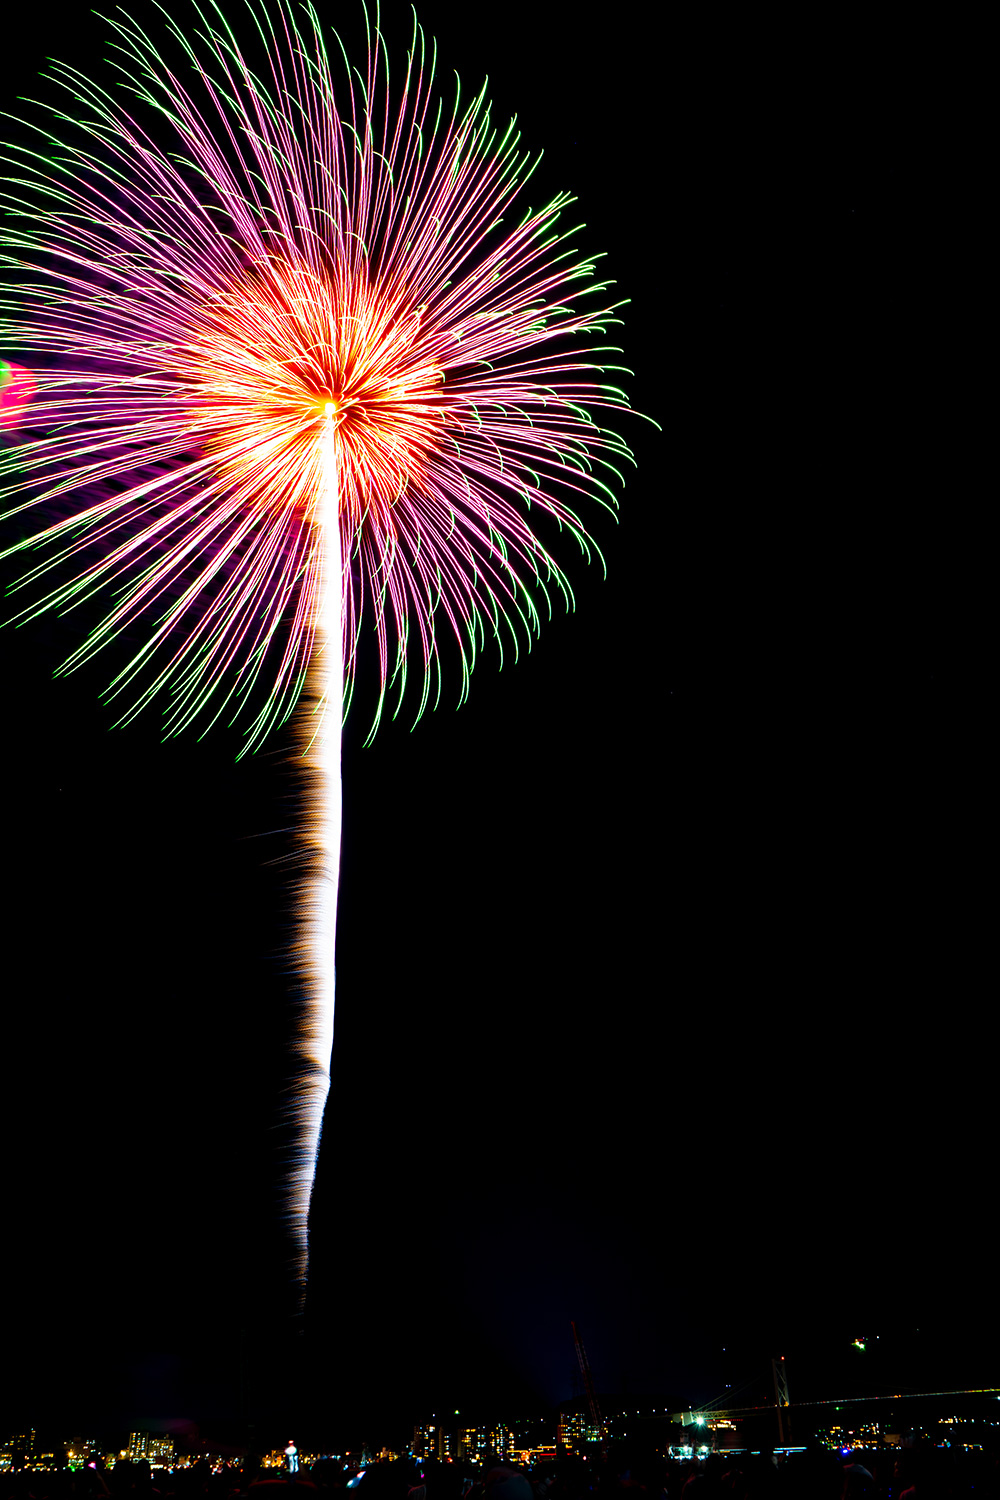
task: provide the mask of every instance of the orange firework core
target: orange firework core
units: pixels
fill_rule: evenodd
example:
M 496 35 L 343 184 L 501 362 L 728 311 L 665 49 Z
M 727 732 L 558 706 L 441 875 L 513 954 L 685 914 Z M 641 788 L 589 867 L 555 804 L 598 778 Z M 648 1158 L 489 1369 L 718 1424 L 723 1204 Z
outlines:
M 427 457 L 440 442 L 443 413 L 441 370 L 424 349 L 423 309 L 402 305 L 399 296 L 385 297 L 360 274 L 322 276 L 302 265 L 274 261 L 243 276 L 202 305 L 199 324 L 181 344 L 179 372 L 189 392 L 190 430 L 200 444 L 217 459 L 221 475 L 244 488 L 247 503 L 263 507 L 294 503 L 313 513 L 321 491 L 322 439 L 333 424 L 336 445 L 339 504 L 355 530 L 372 509 L 384 525 L 408 485 L 425 479 Z

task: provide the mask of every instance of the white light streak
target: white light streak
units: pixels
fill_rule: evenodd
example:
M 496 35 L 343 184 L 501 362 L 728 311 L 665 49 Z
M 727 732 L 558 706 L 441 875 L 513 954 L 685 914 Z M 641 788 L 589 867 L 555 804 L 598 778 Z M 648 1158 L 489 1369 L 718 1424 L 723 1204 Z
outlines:
M 300 889 L 300 952 L 305 991 L 299 1036 L 296 1041 L 297 1066 L 292 1111 L 296 1135 L 288 1187 L 288 1210 L 295 1247 L 296 1275 L 302 1305 L 308 1274 L 308 1221 L 329 1084 L 334 1030 L 336 926 L 342 829 L 342 785 L 341 766 L 344 678 L 343 625 L 344 582 L 341 538 L 335 402 L 325 404 L 320 462 L 321 468 L 320 498 L 313 518 L 318 540 L 314 555 L 320 572 L 310 672 L 311 688 L 299 720 L 306 770 L 306 848 L 308 868 Z

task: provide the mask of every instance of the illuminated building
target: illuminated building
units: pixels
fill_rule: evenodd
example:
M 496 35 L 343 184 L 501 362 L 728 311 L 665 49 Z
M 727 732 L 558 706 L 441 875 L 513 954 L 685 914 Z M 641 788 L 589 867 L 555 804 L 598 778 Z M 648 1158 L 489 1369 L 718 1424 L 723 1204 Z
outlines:
M 557 1426 L 557 1442 L 571 1453 L 578 1452 L 586 1445 L 599 1443 L 601 1439 L 601 1428 L 591 1420 L 589 1412 L 581 1411 L 560 1411 Z
M 509 1458 L 513 1450 L 515 1442 L 515 1436 L 512 1430 L 501 1424 L 490 1429 L 487 1439 L 487 1445 L 490 1450 L 505 1459 Z
M 443 1427 L 438 1427 L 438 1443 L 437 1456 L 440 1461 L 452 1460 L 458 1456 L 458 1441 L 456 1435 L 451 1431 Z
M 137 1431 L 130 1434 L 126 1455 L 130 1461 L 146 1460 L 153 1464 L 170 1464 L 174 1455 L 174 1439 L 165 1435 L 156 1435 L 146 1431 Z
M 440 1461 L 452 1460 L 460 1454 L 460 1441 L 458 1435 L 452 1430 L 438 1424 L 425 1424 L 414 1428 L 412 1451 L 413 1457 L 424 1460 L 436 1459 Z
M 30 1466 L 35 1456 L 35 1442 L 36 1434 L 34 1428 L 11 1435 L 0 1448 L 0 1468 L 9 1469 L 17 1469 Z
M 504 1425 L 454 1427 L 433 1423 L 414 1426 L 411 1453 L 415 1459 L 447 1461 L 465 1459 L 482 1463 L 488 1454 L 507 1459 L 514 1449 L 514 1432 Z
M 412 1452 L 413 1457 L 417 1459 L 429 1459 L 437 1457 L 438 1427 L 430 1423 L 414 1427 L 413 1435 Z
M 64 1445 L 68 1464 L 71 1469 L 77 1469 L 83 1467 L 89 1459 L 97 1455 L 98 1449 L 96 1439 L 77 1435 L 66 1441 Z
M 489 1436 L 488 1429 L 484 1427 L 466 1427 L 459 1430 L 458 1435 L 458 1458 L 465 1458 L 479 1462 L 489 1447 Z

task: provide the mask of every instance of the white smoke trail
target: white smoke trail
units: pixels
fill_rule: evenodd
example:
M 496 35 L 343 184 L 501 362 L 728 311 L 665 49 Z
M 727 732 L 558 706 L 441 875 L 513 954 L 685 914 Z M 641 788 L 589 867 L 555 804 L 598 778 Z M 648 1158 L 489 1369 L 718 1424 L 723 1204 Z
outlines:
M 321 539 L 321 559 L 315 623 L 315 641 L 310 666 L 311 690 L 298 724 L 306 770 L 306 856 L 309 864 L 300 889 L 300 966 L 306 991 L 296 1049 L 297 1075 L 294 1081 L 293 1123 L 296 1133 L 287 1199 L 301 1305 L 308 1275 L 309 1255 L 308 1224 L 325 1107 L 329 1091 L 334 1026 L 336 928 L 342 824 L 341 756 L 344 678 L 343 641 L 343 572 L 335 428 L 335 402 L 325 408 L 326 428 L 323 440 L 323 483 L 316 519 Z

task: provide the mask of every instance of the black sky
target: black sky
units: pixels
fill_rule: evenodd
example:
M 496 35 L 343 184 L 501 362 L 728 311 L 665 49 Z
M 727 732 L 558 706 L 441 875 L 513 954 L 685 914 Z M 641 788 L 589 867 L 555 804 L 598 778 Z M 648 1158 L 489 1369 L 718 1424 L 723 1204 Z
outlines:
M 4 1060 L 7 1339 L 0 1417 L 116 1422 L 176 1414 L 235 1428 L 243 1420 L 375 1425 L 373 1415 L 555 1402 L 572 1392 L 571 1317 L 582 1325 L 599 1387 L 697 1402 L 749 1377 L 781 1346 L 816 1395 L 834 1378 L 869 1378 L 841 1361 L 856 1334 L 881 1332 L 891 1351 L 878 1379 L 983 1379 L 997 1329 L 988 1234 L 992 1048 L 984 1039 L 975 721 L 960 664 L 969 603 L 942 455 L 907 403 L 923 354 L 908 308 L 942 210 L 919 174 L 926 125 L 883 38 L 868 32 L 773 37 L 719 21 L 653 36 L 627 13 L 582 26 L 574 7 L 509 6 L 487 25 L 440 3 L 419 8 L 442 62 L 471 85 L 488 73 L 497 118 L 517 111 L 527 144 L 546 149 L 539 189 L 577 191 L 587 249 L 603 250 L 628 306 L 623 334 L 633 403 L 665 427 L 627 426 L 641 468 L 623 493 L 621 526 L 592 516 L 609 579 L 564 554 L 579 600 L 515 666 L 482 661 L 464 708 L 387 726 L 366 750 L 360 717 L 347 727 L 336 1051 L 315 1208 L 312 1290 L 304 1322 L 289 1324 L 275 1217 L 288 989 L 280 954 L 290 931 L 283 834 L 296 813 L 285 744 L 237 765 L 234 734 L 160 744 L 155 720 L 110 732 L 100 663 L 66 682 L 50 675 L 77 640 L 73 618 L 3 632 L 7 990 Z M 99 66 L 101 21 L 68 11 L 55 46 L 48 13 L 23 17 L 22 48 L 5 76 L 8 95 L 27 91 L 47 49 Z M 410 36 L 404 7 L 388 4 L 382 25 L 399 53 Z

